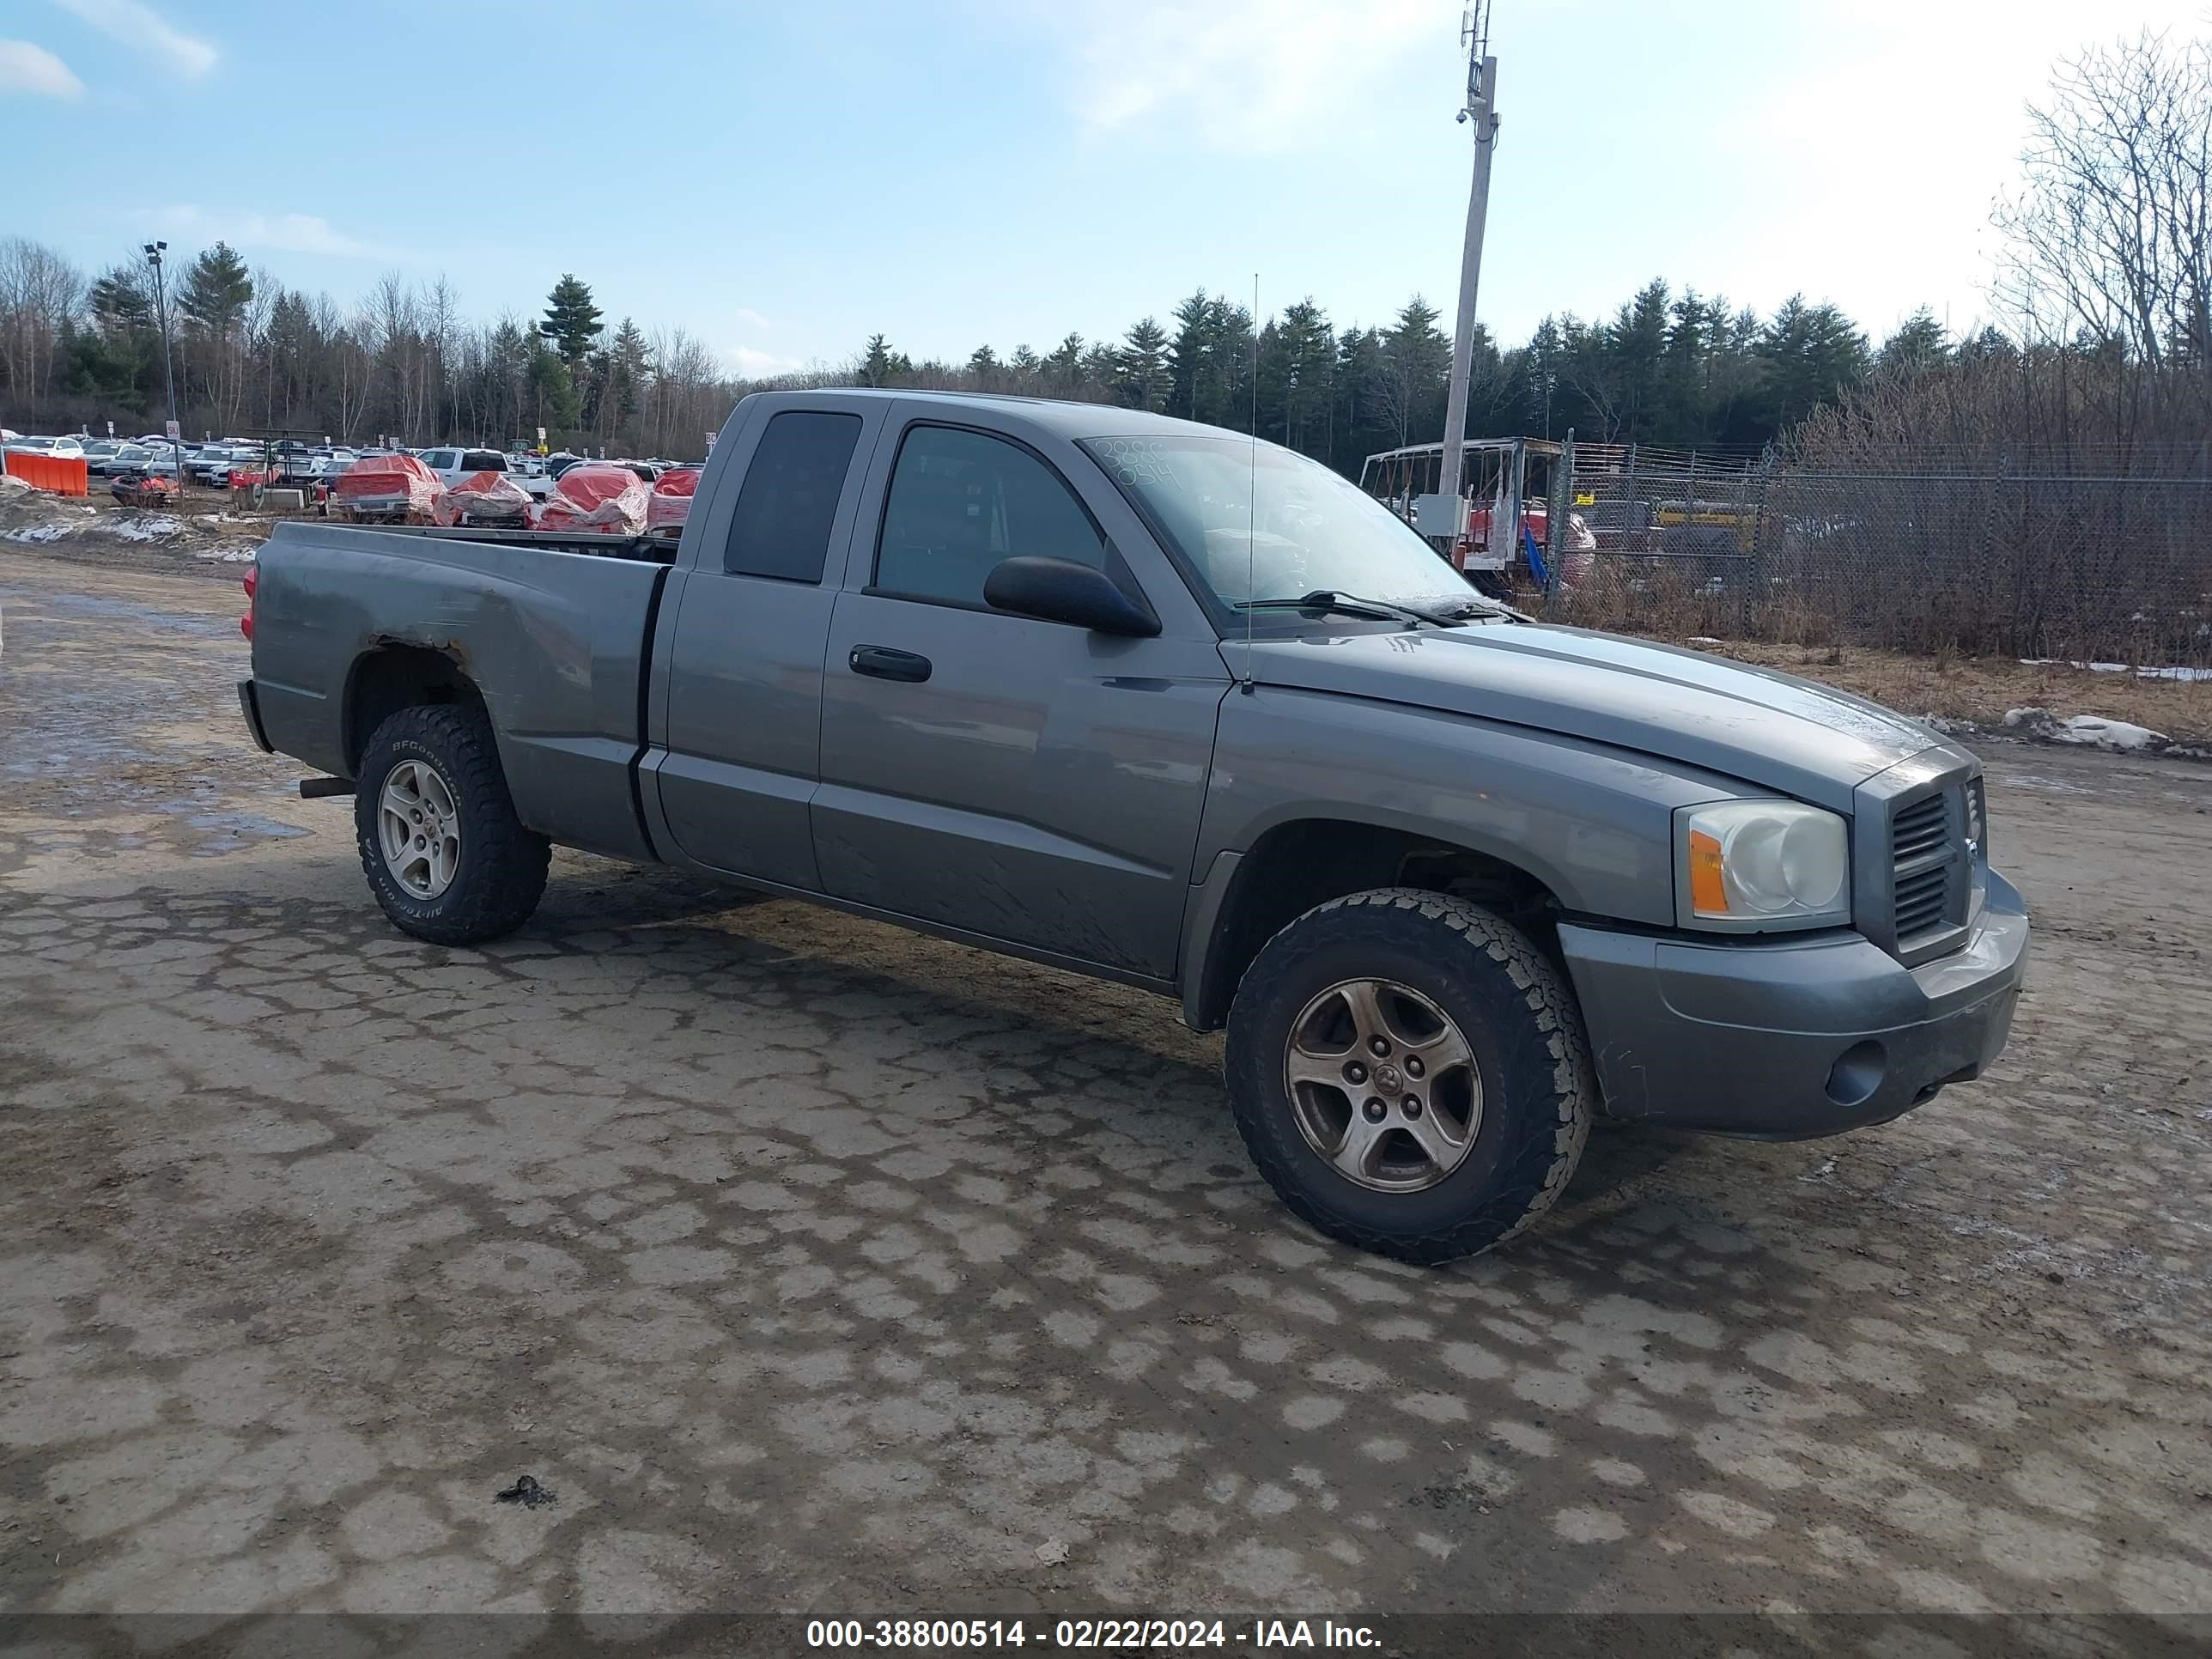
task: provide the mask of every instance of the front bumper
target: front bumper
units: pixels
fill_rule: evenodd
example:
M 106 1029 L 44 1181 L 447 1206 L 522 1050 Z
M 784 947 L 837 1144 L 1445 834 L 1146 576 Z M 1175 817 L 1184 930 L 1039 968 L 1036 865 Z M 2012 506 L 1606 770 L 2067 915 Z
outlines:
M 1608 1115 L 1697 1130 L 1775 1140 L 1819 1137 L 1890 1120 L 1930 1098 L 1942 1085 L 1972 1079 L 2002 1050 L 2022 979 L 2030 924 L 2020 894 L 1992 871 L 1984 910 L 1960 949 L 1910 969 L 1858 933 L 1711 944 L 1565 923 L 1558 933 L 1578 994 Z

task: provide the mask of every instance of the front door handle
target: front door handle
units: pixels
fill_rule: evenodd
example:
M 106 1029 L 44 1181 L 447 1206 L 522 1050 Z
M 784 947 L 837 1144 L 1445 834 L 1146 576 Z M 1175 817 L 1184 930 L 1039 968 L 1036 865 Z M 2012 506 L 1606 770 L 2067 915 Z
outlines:
M 869 645 L 859 645 L 853 647 L 848 659 L 849 667 L 857 673 L 890 680 L 914 683 L 926 682 L 931 676 L 933 665 L 927 657 L 896 648 Z

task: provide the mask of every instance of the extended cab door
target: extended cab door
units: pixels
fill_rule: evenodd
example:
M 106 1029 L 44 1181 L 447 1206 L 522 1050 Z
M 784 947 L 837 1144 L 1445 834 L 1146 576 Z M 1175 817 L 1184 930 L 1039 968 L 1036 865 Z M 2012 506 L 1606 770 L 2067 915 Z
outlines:
M 823 890 L 840 898 L 1141 978 L 1171 979 L 1218 714 L 1229 680 L 1212 628 L 1111 483 L 1066 441 L 977 410 L 901 403 L 878 447 L 844 592 L 837 599 L 824 667 L 820 787 L 811 812 Z M 1077 559 L 1102 567 L 1161 616 L 1160 636 L 1128 639 L 994 611 L 982 602 L 983 579 L 1000 560 L 1024 553 Z
M 865 468 L 884 408 L 785 397 L 766 404 L 725 443 L 732 452 L 701 519 L 686 526 L 685 562 L 663 604 L 675 607 L 657 663 L 655 734 L 665 745 L 643 763 L 659 808 L 658 825 L 681 856 L 714 870 L 819 891 L 807 801 L 816 786 L 824 646 Z

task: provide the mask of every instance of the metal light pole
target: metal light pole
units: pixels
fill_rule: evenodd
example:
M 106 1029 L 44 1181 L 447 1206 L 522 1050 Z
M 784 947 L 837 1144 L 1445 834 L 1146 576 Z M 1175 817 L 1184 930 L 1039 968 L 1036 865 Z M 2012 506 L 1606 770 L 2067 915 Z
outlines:
M 1467 218 L 1439 488 L 1448 497 L 1460 494 L 1478 284 L 1484 239 L 1492 164 L 1498 122 L 1495 108 L 1497 59 L 1487 54 L 1488 0 L 1479 0 L 1463 26 L 1462 36 L 1470 51 L 1468 101 L 1456 118 L 1474 125 L 1475 145 L 1473 180 Z
M 143 251 L 153 270 L 156 285 L 157 318 L 163 349 L 167 415 L 167 422 L 173 445 L 173 457 L 176 468 L 176 481 L 180 502 L 188 484 L 181 456 L 181 438 L 174 390 L 169 322 L 167 313 L 163 256 L 167 246 L 166 240 L 145 243 Z

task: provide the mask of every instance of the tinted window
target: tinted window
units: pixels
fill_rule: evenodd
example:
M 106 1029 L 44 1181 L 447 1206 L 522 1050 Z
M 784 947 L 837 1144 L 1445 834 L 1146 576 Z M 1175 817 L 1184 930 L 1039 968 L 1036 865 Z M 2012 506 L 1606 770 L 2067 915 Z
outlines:
M 911 428 L 901 447 L 886 505 L 874 586 L 884 591 L 980 606 L 988 572 L 1006 558 L 1023 555 L 1062 557 L 1103 568 L 1106 562 L 1104 539 L 1066 484 L 1041 460 L 1013 443 L 975 432 L 925 426 Z
M 859 416 L 797 411 L 775 415 L 770 421 L 745 470 L 726 551 L 726 568 L 729 573 L 813 583 L 821 581 L 833 520 L 862 424 Z
M 431 451 L 421 456 L 424 465 L 433 470 L 450 470 L 455 465 L 455 457 L 453 452 L 441 451 Z
M 462 458 L 461 469 L 471 472 L 487 471 L 503 472 L 507 470 L 505 458 L 495 452 L 467 452 Z

